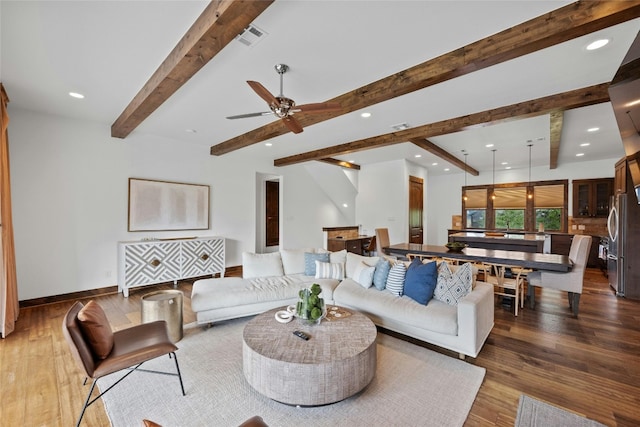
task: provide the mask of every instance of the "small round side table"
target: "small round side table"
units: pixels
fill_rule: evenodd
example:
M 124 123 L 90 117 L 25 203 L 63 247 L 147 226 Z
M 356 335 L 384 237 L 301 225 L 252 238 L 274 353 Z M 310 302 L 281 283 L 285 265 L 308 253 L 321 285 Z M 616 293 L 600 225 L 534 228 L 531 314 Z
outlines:
M 170 340 L 174 343 L 178 342 L 183 336 L 183 295 L 182 291 L 176 290 L 162 290 L 149 293 L 142 296 L 141 301 L 141 317 L 142 323 L 147 323 L 158 320 L 165 320 L 167 324 L 167 329 Z

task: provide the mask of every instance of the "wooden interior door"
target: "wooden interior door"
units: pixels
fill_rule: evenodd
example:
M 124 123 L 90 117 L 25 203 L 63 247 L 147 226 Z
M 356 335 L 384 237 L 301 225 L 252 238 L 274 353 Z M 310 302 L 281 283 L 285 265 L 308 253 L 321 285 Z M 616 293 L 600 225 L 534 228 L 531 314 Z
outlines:
M 409 178 L 409 242 L 423 244 L 423 179 L 411 176 Z
M 266 247 L 279 245 L 279 181 L 266 181 L 265 193 L 266 197 L 266 206 L 265 243 Z

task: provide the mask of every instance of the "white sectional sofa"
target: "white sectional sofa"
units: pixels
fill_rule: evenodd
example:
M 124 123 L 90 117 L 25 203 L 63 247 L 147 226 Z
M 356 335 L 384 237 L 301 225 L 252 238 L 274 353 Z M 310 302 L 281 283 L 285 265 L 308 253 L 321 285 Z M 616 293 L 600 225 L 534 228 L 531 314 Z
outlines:
M 344 251 L 328 253 L 332 264 L 343 264 L 346 277 L 342 280 L 305 275 L 305 253 L 327 253 L 323 249 L 288 250 L 266 254 L 243 253 L 243 278 L 233 277 L 202 279 L 195 282 L 192 289 L 191 306 L 197 317 L 197 323 L 204 324 L 261 313 L 267 310 L 293 304 L 298 300 L 298 290 L 318 282 L 323 290 L 322 294 L 327 304 L 334 304 L 359 311 L 367 315 L 376 325 L 458 353 L 461 358 L 478 355 L 494 324 L 494 300 L 493 287 L 489 284 L 478 281 L 470 292 L 454 306 L 432 298 L 425 306 L 406 296 L 396 296 L 386 290 L 380 290 L 373 286 L 365 288 L 353 278 L 356 267 L 361 262 L 374 267 L 379 261 L 379 257 L 364 257 Z

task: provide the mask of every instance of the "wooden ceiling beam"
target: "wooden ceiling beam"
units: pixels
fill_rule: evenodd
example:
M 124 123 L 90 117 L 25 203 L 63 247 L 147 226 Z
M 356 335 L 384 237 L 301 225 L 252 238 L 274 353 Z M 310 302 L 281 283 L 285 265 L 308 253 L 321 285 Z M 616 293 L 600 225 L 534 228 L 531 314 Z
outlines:
M 360 170 L 361 169 L 360 165 L 353 163 L 336 159 L 334 158 L 322 158 L 316 160 L 318 161 L 348 169 Z
M 468 45 L 339 96 L 327 101 L 339 103 L 343 109 L 330 113 L 317 115 L 300 113 L 295 116 L 299 123 L 305 127 L 397 97 L 531 53 L 626 21 L 640 17 L 640 0 L 627 1 L 581 1 L 573 3 Z M 222 155 L 289 132 L 288 128 L 282 124 L 281 119 L 213 146 L 210 150 L 211 155 Z
M 464 171 L 465 167 L 467 172 L 475 176 L 479 176 L 479 171 L 467 164 L 450 153 L 432 142 L 424 138 L 413 138 L 408 141 L 423 149 L 429 152 L 458 167 Z
M 558 165 L 558 159 L 561 141 L 561 137 L 563 125 L 563 121 L 564 111 L 554 111 L 550 113 L 550 160 L 549 169 L 556 169 Z
M 239 34 L 275 0 L 215 0 L 210 3 L 138 93 L 111 126 L 111 137 L 125 138 L 139 125 Z
M 566 110 L 593 105 L 609 101 L 608 82 L 597 85 L 523 102 L 424 125 L 408 129 L 354 141 L 274 160 L 274 166 L 285 166 L 313 160 L 350 154 L 355 152 L 387 146 L 410 141 L 418 140 L 470 129 L 480 125 L 484 126 L 547 114 L 559 110 Z

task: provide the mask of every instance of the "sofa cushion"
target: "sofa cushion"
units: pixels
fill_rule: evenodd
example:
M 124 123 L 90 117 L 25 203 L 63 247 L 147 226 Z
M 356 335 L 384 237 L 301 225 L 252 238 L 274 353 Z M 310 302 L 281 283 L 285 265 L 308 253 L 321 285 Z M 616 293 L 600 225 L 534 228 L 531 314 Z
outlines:
M 316 253 L 306 252 L 304 255 L 305 261 L 305 265 L 304 274 L 308 276 L 315 276 L 316 272 L 316 268 L 315 261 L 326 262 L 330 262 L 330 256 L 328 252 L 322 253 Z
M 281 249 L 280 251 L 283 267 L 284 273 L 285 275 L 296 274 L 301 274 L 305 272 L 305 258 L 304 256 L 305 252 L 313 252 L 313 248 L 306 248 L 308 249 L 296 250 L 291 250 Z
M 242 264 L 243 278 L 265 277 L 274 276 L 283 276 L 284 274 L 282 262 L 280 253 L 278 252 L 259 254 L 247 252 L 242 252 Z
M 451 305 L 457 305 L 459 300 L 471 292 L 473 279 L 472 280 L 473 272 L 472 266 L 469 262 L 459 266 L 453 273 L 446 262 L 442 262 L 438 268 L 438 272 L 437 283 L 434 295 L 436 299 Z
M 361 261 L 359 265 L 355 269 L 353 280 L 360 284 L 362 287 L 368 288 L 372 286 L 374 272 L 375 270 L 375 266 L 370 266 L 365 263 Z
M 346 253 L 346 259 L 345 274 L 347 278 L 353 278 L 354 276 L 355 270 L 359 263 L 363 262 L 369 266 L 375 267 L 380 258 L 378 257 L 368 257 L 349 252 Z
M 344 267 L 346 264 L 347 249 L 344 249 L 343 250 L 332 252 L 329 253 L 330 257 L 330 262 L 333 263 L 342 263 Z
M 340 280 L 344 279 L 344 264 L 339 262 L 337 263 L 328 263 L 315 260 L 316 267 L 316 271 L 315 278 L 320 279 L 320 278 L 327 279 L 333 279 Z
M 79 311 L 77 316 L 83 335 L 88 342 L 95 356 L 100 359 L 105 359 L 111 353 L 114 343 L 114 336 L 106 315 L 101 306 L 92 300 L 91 300 Z
M 404 283 L 406 271 L 406 267 L 404 263 L 398 260 L 391 268 L 388 275 L 386 284 L 385 289 L 392 294 L 396 296 L 401 296 L 403 293 Z
M 423 264 L 418 258 L 414 258 L 407 270 L 405 278 L 403 294 L 413 299 L 421 304 L 426 305 L 433 296 L 438 276 L 437 263 L 434 261 Z
M 434 299 L 430 300 L 426 306 L 421 304 L 406 296 L 398 297 L 386 291 L 380 291 L 373 287 L 366 289 L 351 279 L 344 279 L 335 290 L 334 295 L 337 304 L 356 309 L 364 314 L 368 314 L 379 319 L 389 319 L 396 323 L 404 323 L 413 327 L 444 334 L 456 336 L 458 332 L 458 308 Z M 385 325 L 383 320 L 380 325 Z
M 379 290 L 385 289 L 386 284 L 389 272 L 391 268 L 391 263 L 386 259 L 383 258 L 378 261 L 375 268 L 373 280 L 373 285 Z

